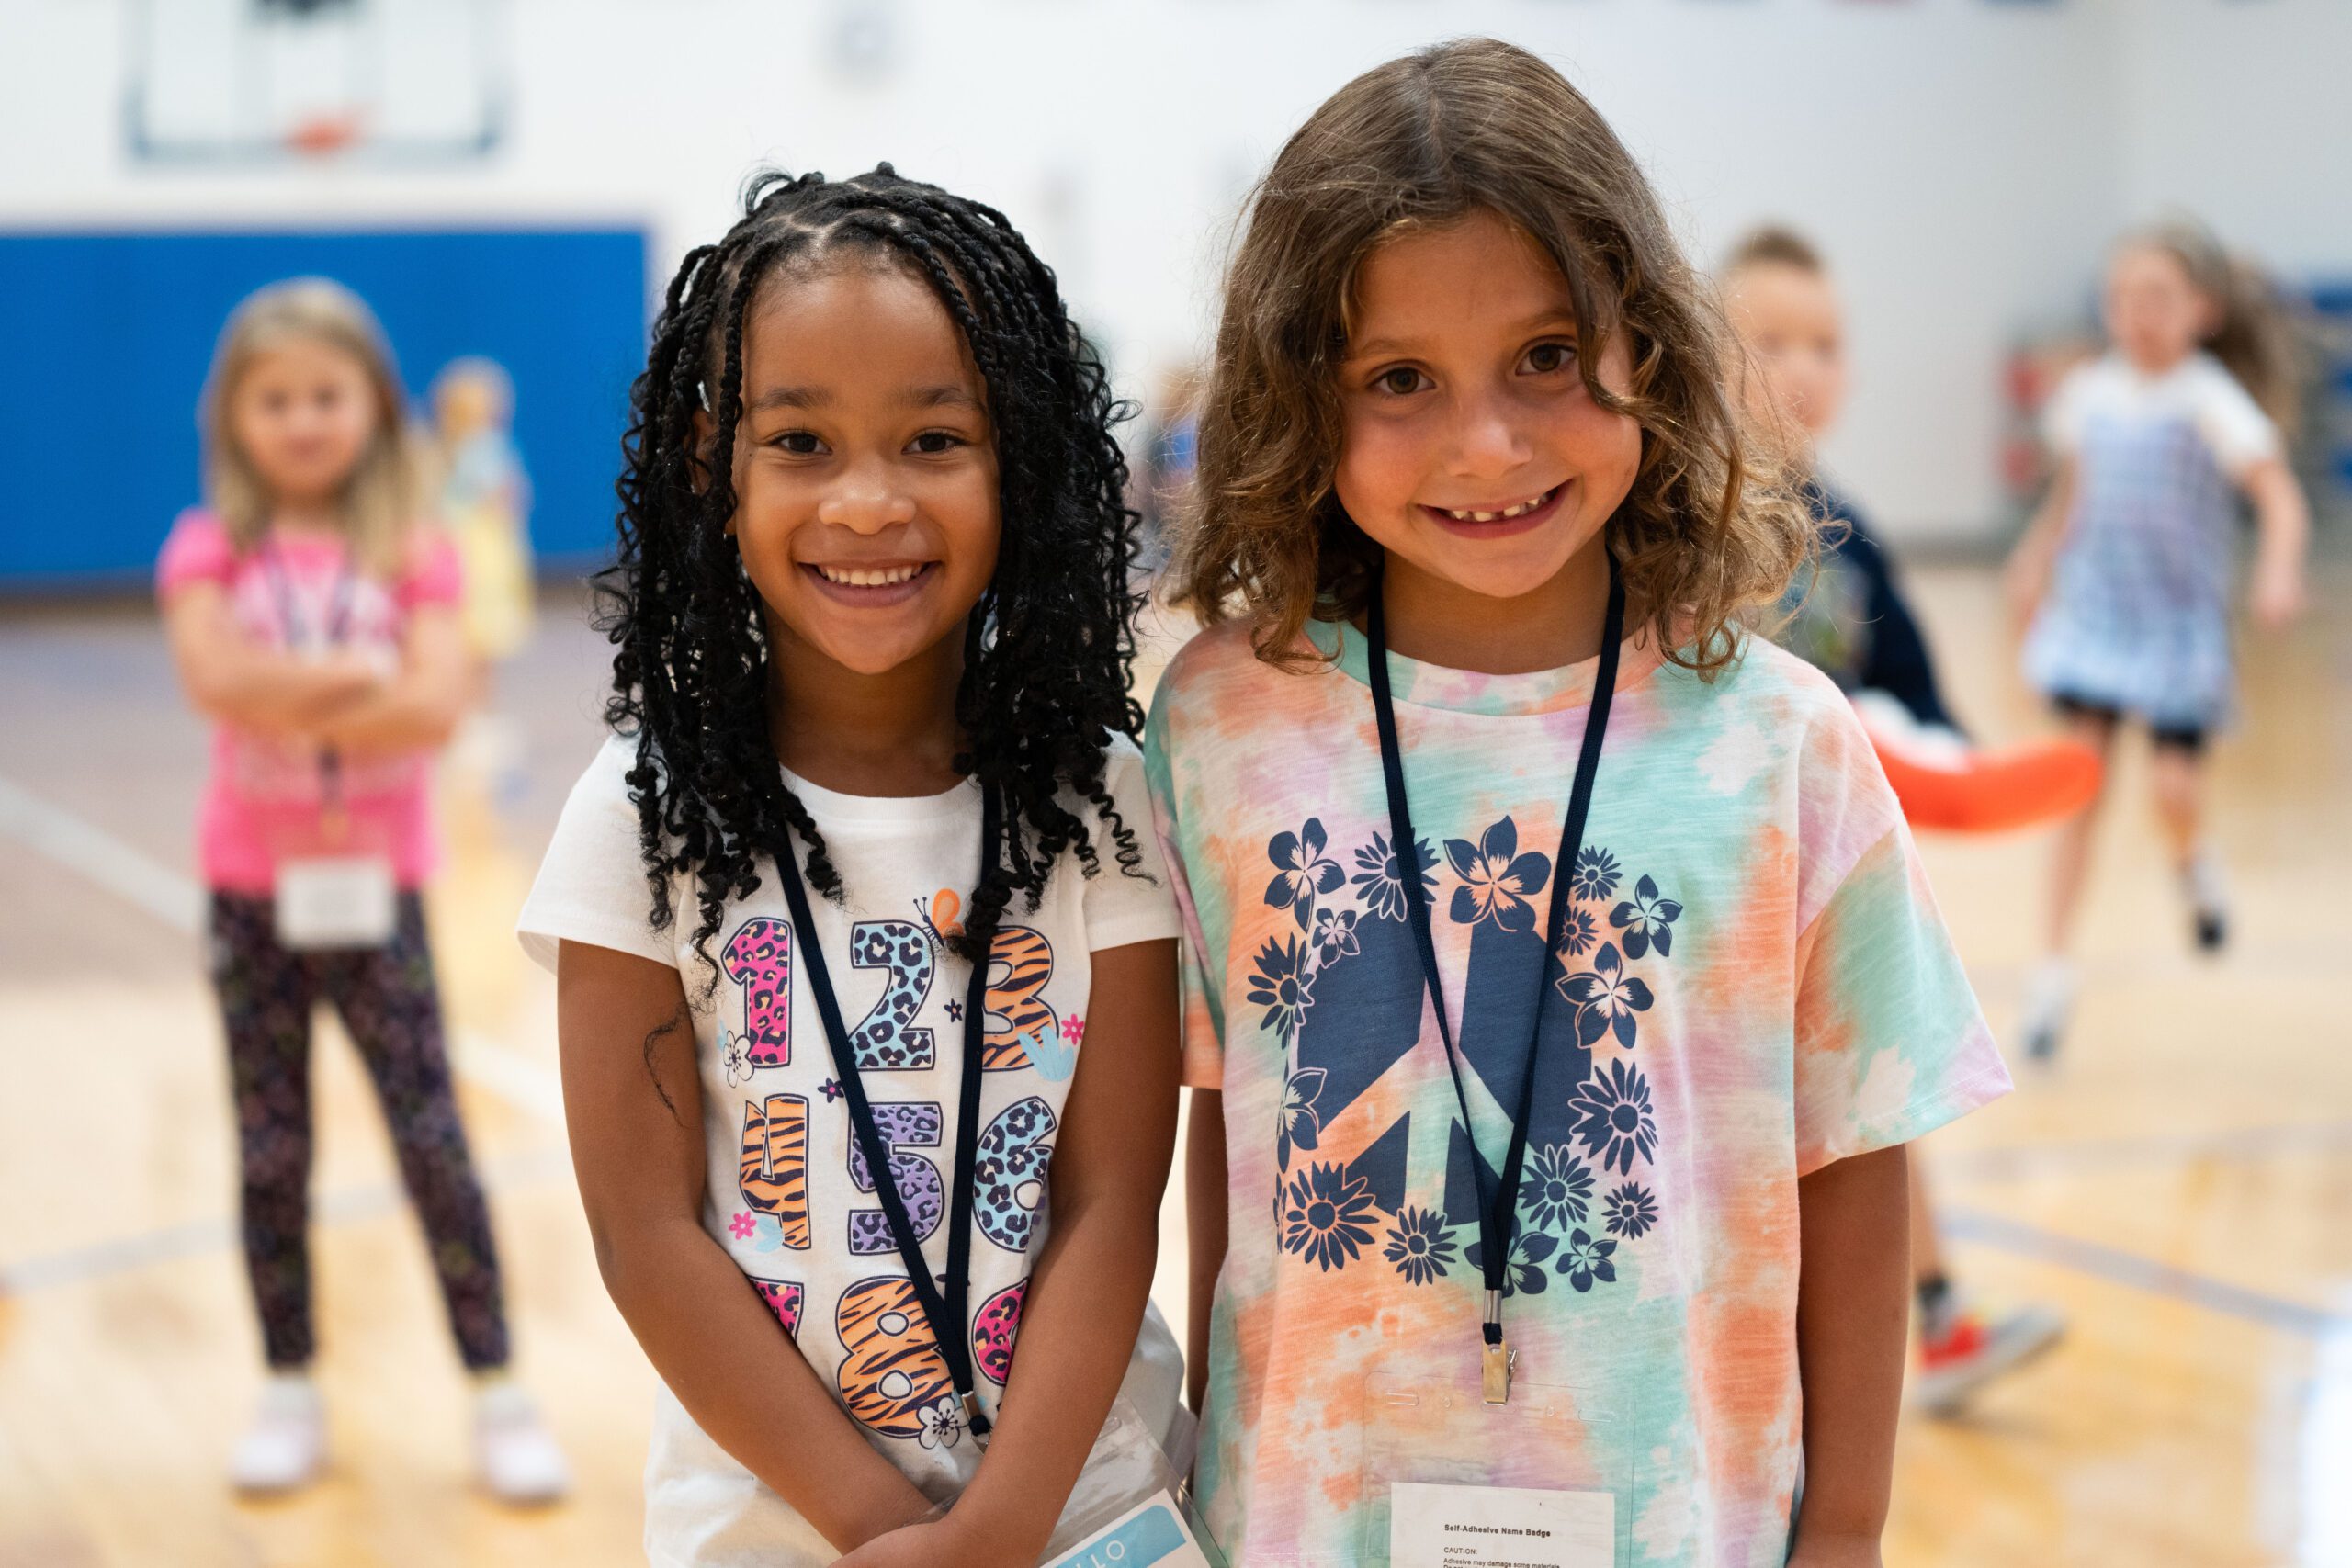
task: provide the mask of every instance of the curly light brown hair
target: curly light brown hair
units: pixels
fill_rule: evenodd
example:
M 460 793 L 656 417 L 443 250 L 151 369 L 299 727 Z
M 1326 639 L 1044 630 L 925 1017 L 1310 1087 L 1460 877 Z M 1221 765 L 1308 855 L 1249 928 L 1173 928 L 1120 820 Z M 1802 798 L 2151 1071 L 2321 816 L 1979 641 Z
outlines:
M 1743 611 L 1778 599 L 1812 547 L 1815 532 L 1770 433 L 1749 428 L 1724 385 L 1731 343 L 1711 288 L 1685 260 L 1640 169 L 1594 107 L 1553 68 L 1523 49 L 1475 38 L 1436 46 L 1378 66 L 1340 89 L 1289 140 L 1251 197 L 1230 265 L 1199 434 L 1199 501 L 1176 565 L 1175 596 L 1208 623 L 1248 618 L 1260 658 L 1289 665 L 1310 660 L 1298 637 L 1306 620 L 1356 617 L 1376 581 L 1382 549 L 1346 515 L 1333 487 L 1343 439 L 1336 372 L 1345 350 L 1353 284 L 1365 256 L 1389 237 L 1490 210 L 1532 237 L 1562 271 L 1575 306 L 1581 378 L 1596 403 L 1637 420 L 1644 435 L 1636 480 L 1607 527 L 1634 608 L 1674 661 L 1710 673 L 1735 656 Z M 1629 334 L 1631 392 L 1620 398 L 1597 379 L 1604 345 L 1616 331 Z

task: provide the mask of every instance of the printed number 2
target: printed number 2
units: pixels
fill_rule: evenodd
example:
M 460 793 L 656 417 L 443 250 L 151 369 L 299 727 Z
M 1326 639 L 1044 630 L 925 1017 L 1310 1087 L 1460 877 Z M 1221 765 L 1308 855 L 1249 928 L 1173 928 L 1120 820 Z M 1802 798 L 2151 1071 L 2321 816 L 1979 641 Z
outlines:
M 911 921 L 886 919 L 856 922 L 852 931 L 851 964 L 856 969 L 884 969 L 888 976 L 882 994 L 851 1034 L 854 1060 L 859 1071 L 927 1069 L 936 1063 L 933 1032 L 912 1024 L 930 992 L 935 974 L 932 942 L 924 930 Z
M 889 1167 L 919 1244 L 937 1230 L 944 1213 L 944 1184 L 936 1165 L 923 1156 L 909 1152 L 909 1147 L 939 1147 L 944 1124 L 941 1106 L 933 1101 L 873 1104 L 876 1129 L 889 1150 Z M 896 1248 L 885 1212 L 878 1208 L 852 1211 L 849 1219 L 850 1251 L 854 1255 L 888 1254 Z M 848 1171 L 857 1190 L 873 1194 L 877 1187 L 854 1135 L 849 1141 Z

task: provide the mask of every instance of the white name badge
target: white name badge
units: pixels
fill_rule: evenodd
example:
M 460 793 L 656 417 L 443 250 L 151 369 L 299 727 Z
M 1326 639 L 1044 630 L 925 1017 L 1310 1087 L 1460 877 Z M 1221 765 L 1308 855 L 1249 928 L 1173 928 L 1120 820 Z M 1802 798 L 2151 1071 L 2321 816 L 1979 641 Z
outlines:
M 275 891 L 275 929 L 280 945 L 293 951 L 381 948 L 390 942 L 397 925 L 397 890 L 390 863 L 379 855 L 304 857 L 279 863 Z
M 1170 1492 L 1162 1490 L 1091 1537 L 1072 1551 L 1048 1559 L 1049 1568 L 1146 1568 L 1146 1564 L 1168 1568 L 1212 1568 L 1207 1558 Z
M 1392 1484 L 1390 1531 L 1391 1568 L 1612 1568 L 1616 1559 L 1615 1497 L 1609 1492 L 1559 1491 L 1396 1482 Z

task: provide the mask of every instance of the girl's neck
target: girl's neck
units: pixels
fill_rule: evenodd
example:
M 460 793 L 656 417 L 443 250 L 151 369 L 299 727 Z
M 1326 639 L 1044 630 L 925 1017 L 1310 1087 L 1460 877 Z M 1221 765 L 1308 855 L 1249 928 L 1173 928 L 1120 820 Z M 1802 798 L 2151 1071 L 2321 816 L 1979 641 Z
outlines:
M 1500 599 L 1479 593 L 1425 572 L 1392 551 L 1388 556 L 1383 589 L 1389 648 L 1399 656 L 1446 668 L 1498 675 L 1517 674 L 1555 669 L 1598 656 L 1606 615 L 1608 572 L 1605 536 L 1598 533 L 1551 580 L 1513 599 Z
M 797 638 L 770 619 L 769 729 L 779 759 L 792 773 L 822 788 L 852 795 L 910 797 L 944 793 L 962 781 L 953 761 L 964 743 L 955 718 L 956 696 L 963 671 L 962 637 L 951 637 L 916 658 L 878 674 L 853 671 Z
M 315 502 L 277 500 L 271 507 L 268 525 L 272 531 L 288 536 L 341 538 L 345 531 L 345 519 L 340 506 L 334 498 Z

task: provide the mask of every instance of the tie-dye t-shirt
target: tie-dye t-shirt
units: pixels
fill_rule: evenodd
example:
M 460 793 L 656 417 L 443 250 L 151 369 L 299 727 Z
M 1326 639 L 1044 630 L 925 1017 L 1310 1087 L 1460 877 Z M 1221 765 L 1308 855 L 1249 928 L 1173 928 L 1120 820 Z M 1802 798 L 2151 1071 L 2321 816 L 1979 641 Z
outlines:
M 1628 644 L 1558 952 L 1544 942 L 1562 817 L 1598 663 L 1501 678 L 1394 660 L 1393 684 L 1418 845 L 1392 846 L 1362 637 L 1319 622 L 1306 634 L 1337 661 L 1290 673 L 1254 659 L 1245 627 L 1223 626 L 1191 642 L 1159 687 L 1147 751 L 1159 828 L 1187 930 L 1187 1081 L 1222 1091 L 1228 1158 L 1230 1247 L 1216 1287 L 1198 1488 L 1208 1526 L 1232 1561 L 1254 1568 L 1363 1562 L 1369 1505 L 1363 1385 L 1374 1370 L 1403 1368 L 1477 1389 L 1481 1294 L 1473 1157 L 1499 1165 L 1532 1021 L 1541 1062 L 1503 1318 L 1522 1382 L 1588 1391 L 1608 1415 L 1574 1437 L 1574 1467 L 1613 1483 L 1620 1563 L 1780 1564 L 1785 1556 L 1801 1461 L 1798 1179 L 1837 1159 L 1907 1141 L 2005 1092 L 2009 1081 L 1929 895 L 1897 806 L 1845 699 L 1824 675 L 1759 639 L 1712 682 Z M 1466 1139 L 1407 919 L 1400 865 L 1422 876 L 1476 1132 Z

